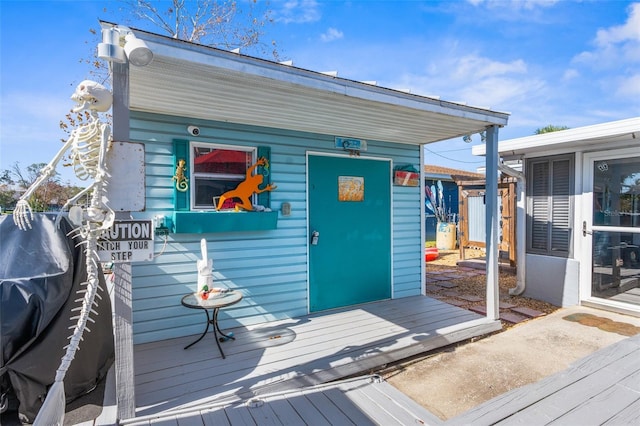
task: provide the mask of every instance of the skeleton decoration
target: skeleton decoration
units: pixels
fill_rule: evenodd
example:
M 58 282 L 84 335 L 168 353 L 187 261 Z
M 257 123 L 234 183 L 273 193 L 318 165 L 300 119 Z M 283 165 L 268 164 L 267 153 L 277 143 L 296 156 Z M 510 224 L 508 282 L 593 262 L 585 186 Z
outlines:
M 93 190 L 90 206 L 83 213 L 73 206 L 70 212 L 70 218 L 77 225 L 86 225 L 78 230 L 85 236 L 86 227 L 90 222 L 94 228 L 107 229 L 113 224 L 114 213 L 106 204 L 106 193 L 108 178 L 105 161 L 110 135 L 110 127 L 105 123 L 100 122 L 97 112 L 106 112 L 112 105 L 112 95 L 105 87 L 93 81 L 85 80 L 78 85 L 71 99 L 79 104 L 72 112 L 79 112 L 88 111 L 91 119 L 86 123 L 73 130 L 68 140 L 58 153 L 41 171 L 40 175 L 33 184 L 20 198 L 14 211 L 13 218 L 17 226 L 23 230 L 31 228 L 32 210 L 27 200 L 39 186 L 54 174 L 56 166 L 66 152 L 70 149 L 70 156 L 76 176 L 82 180 L 93 179 L 92 183 L 74 197 L 67 201 L 62 210 L 74 205 L 82 196 Z
M 22 230 L 30 229 L 33 218 L 33 212 L 27 200 L 40 185 L 53 175 L 56 165 L 68 150 L 76 176 L 82 180 L 94 180 L 85 189 L 66 202 L 62 210 L 70 206 L 69 218 L 76 226 L 73 232 L 82 237 L 86 256 L 87 281 L 82 285 L 82 306 L 73 310 L 78 313 L 71 319 L 77 321 L 65 353 L 56 372 L 55 380 L 36 419 L 36 424 L 48 424 L 54 411 L 56 418 L 64 418 L 64 391 L 63 380 L 82 338 L 90 313 L 94 312 L 92 308 L 96 303 L 95 298 L 99 285 L 98 239 L 101 233 L 113 224 L 115 214 L 108 206 L 107 194 L 108 176 L 105 160 L 110 141 L 111 133 L 109 125 L 99 120 L 98 113 L 108 111 L 112 103 L 112 95 L 104 86 L 92 81 L 85 80 L 78 85 L 71 99 L 78 103 L 73 112 L 88 111 L 90 118 L 88 122 L 80 125 L 72 131 L 68 140 L 55 157 L 43 169 L 39 177 L 18 201 L 13 217 L 15 224 Z M 83 208 L 75 205 L 78 199 L 93 190 L 89 206 Z M 62 399 L 62 414 L 58 410 Z M 59 223 L 62 211 L 55 220 Z

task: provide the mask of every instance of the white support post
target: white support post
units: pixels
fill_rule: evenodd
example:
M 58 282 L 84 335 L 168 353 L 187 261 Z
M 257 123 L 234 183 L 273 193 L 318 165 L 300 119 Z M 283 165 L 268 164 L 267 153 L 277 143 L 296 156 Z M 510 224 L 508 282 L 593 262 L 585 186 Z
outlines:
M 114 288 L 115 339 L 116 397 L 118 421 L 135 417 L 135 393 L 132 322 L 132 282 L 131 263 L 116 263 L 114 267 L 115 289 Z M 113 140 L 129 142 L 129 63 L 122 64 L 112 63 L 113 77 Z M 130 219 L 130 212 L 116 212 L 116 219 Z
M 499 320 L 499 268 L 498 260 L 499 252 L 499 223 L 498 200 L 498 164 L 499 160 L 498 145 L 498 126 L 494 125 L 487 128 L 486 135 L 486 211 L 486 284 L 487 282 L 486 304 L 487 318 L 491 320 Z
M 421 261 L 421 293 L 423 296 L 427 294 L 427 286 L 426 273 L 427 271 L 425 258 L 426 242 L 426 224 L 425 191 L 425 173 L 424 171 L 425 157 L 424 153 L 425 149 L 425 144 L 420 144 L 420 169 L 419 173 L 420 179 L 420 219 L 421 217 L 420 233 L 421 249 L 420 253 Z

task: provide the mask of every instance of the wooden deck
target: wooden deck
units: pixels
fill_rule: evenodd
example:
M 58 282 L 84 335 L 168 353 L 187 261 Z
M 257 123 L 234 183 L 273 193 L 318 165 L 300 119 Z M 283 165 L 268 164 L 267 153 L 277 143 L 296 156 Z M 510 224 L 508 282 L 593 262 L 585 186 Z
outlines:
M 186 351 L 183 347 L 195 340 L 195 336 L 137 345 L 134 349 L 135 377 L 136 417 L 163 414 L 218 403 L 228 404 L 259 395 L 305 388 L 363 372 L 400 359 L 500 329 L 500 321 L 490 321 L 475 313 L 423 296 L 405 298 L 378 302 L 255 326 L 232 329 L 237 340 L 221 343 L 227 359 L 222 359 L 214 342 L 212 333 Z
M 130 426 L 151 425 L 196 425 L 200 426 L 269 425 L 311 425 L 333 426 L 411 425 L 415 424 L 430 425 L 441 424 L 442 421 L 379 377 L 371 375 L 296 390 L 292 390 L 256 397 L 246 401 L 239 401 L 232 403 L 221 403 L 154 416 L 139 417 L 123 423 Z
M 446 422 L 447 425 L 543 425 L 623 425 L 640 424 L 640 335 L 636 335 L 600 350 L 580 360 L 564 371 L 546 378 L 536 383 L 513 390 L 497 397 Z
M 443 421 L 376 376 L 363 376 L 325 384 L 271 393 L 232 402 L 212 402 L 185 409 L 138 417 L 120 423 L 125 425 L 293 425 L 405 425 L 412 424 L 435 425 L 536 425 L 540 424 L 559 425 L 621 425 L 640 424 L 640 335 L 636 335 L 600 350 L 578 361 L 566 370 L 529 385 L 512 390 L 447 421 Z

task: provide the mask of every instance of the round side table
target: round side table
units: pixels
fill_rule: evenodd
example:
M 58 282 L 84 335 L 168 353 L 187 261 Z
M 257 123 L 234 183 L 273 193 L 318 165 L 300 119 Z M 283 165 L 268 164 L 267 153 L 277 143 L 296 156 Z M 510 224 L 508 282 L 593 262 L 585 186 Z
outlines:
M 198 294 L 194 293 L 190 293 L 182 297 L 181 304 L 186 307 L 192 309 L 201 309 L 205 312 L 207 320 L 205 330 L 199 338 L 184 348 L 187 349 L 202 339 L 207 333 L 211 324 L 212 326 L 216 343 L 223 359 L 226 358 L 219 343 L 230 339 L 235 340 L 232 333 L 226 334 L 221 331 L 218 324 L 218 313 L 221 308 L 227 307 L 236 304 L 242 300 L 242 293 L 234 290 L 214 295 L 211 293 L 208 299 L 204 299 Z M 213 311 L 212 316 L 209 315 L 209 308 Z

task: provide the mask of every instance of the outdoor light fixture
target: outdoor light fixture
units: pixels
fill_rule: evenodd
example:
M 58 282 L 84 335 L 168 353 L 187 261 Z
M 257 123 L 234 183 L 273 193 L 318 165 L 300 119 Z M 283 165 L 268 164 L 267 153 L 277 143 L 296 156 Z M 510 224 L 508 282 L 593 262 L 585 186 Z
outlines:
M 110 62 L 126 63 L 127 57 L 130 63 L 136 66 L 144 66 L 149 64 L 153 58 L 153 54 L 144 41 L 137 38 L 129 28 L 124 26 L 116 26 L 102 29 L 102 43 L 98 43 L 98 56 Z

